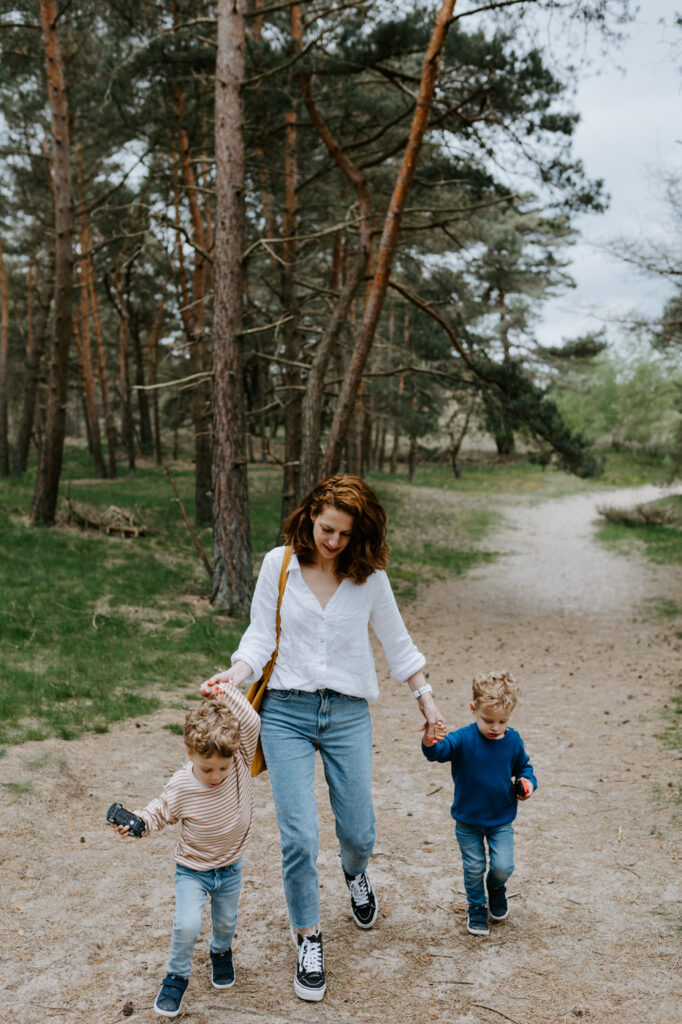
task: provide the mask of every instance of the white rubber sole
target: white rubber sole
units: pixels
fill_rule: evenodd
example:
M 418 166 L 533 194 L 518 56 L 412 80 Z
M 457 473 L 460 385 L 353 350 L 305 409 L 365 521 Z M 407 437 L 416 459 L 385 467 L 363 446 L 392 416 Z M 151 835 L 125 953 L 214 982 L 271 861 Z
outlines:
M 219 990 L 225 990 L 230 988 L 234 986 L 236 982 L 236 976 L 233 981 L 229 983 L 224 983 L 218 984 L 212 980 L 212 986 Z
M 374 914 L 371 920 L 366 923 L 361 922 L 355 915 L 351 906 L 351 915 L 357 927 L 364 930 L 368 930 L 374 927 L 377 919 L 379 910 L 377 901 Z
M 296 975 L 294 977 L 294 989 L 295 993 L 301 1000 L 308 1001 L 321 1001 L 325 995 L 326 989 L 326 985 L 322 988 L 313 990 L 300 985 Z
M 169 1011 L 158 1008 L 155 1001 L 154 1010 L 157 1015 L 162 1016 L 168 1018 L 174 1018 L 178 1016 L 181 1012 L 182 1007 L 180 1007 L 175 1011 Z

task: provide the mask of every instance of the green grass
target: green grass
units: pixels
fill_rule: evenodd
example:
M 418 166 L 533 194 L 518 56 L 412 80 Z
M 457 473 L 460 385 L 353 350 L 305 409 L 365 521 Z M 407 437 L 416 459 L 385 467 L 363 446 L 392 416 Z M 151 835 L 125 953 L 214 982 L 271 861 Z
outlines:
M 418 465 L 415 484 L 420 487 L 430 487 L 474 495 L 480 494 L 557 495 L 614 487 L 632 487 L 652 483 L 661 483 L 666 477 L 669 464 L 665 457 L 645 452 L 602 450 L 595 453 L 603 463 L 603 472 L 599 477 L 582 479 L 552 467 L 544 468 L 530 462 L 523 456 L 513 457 L 508 461 L 484 463 L 461 463 L 462 476 L 456 480 L 449 465 L 429 464 Z M 376 473 L 371 475 L 373 480 L 407 484 L 407 467 L 401 466 L 396 474 Z
M 105 732 L 110 722 L 146 714 L 162 705 L 158 692 L 182 687 L 183 693 L 225 663 L 244 627 L 210 608 L 206 600 L 209 583 L 182 522 L 165 474 L 155 466 L 142 466 L 135 475 L 104 482 L 88 479 L 89 461 L 79 449 L 66 448 L 61 494 L 69 488 L 72 499 L 105 509 L 112 504 L 132 510 L 155 532 L 130 541 L 72 529 L 30 528 L 23 517 L 30 507 L 34 480 L 32 473 L 20 482 L 2 481 L 0 488 L 0 590 L 5 597 L 0 608 L 0 743 L 11 743 L 53 735 L 68 739 L 88 730 Z M 190 468 L 174 473 L 190 517 L 193 513 L 192 472 Z M 210 532 L 204 531 L 202 541 L 210 553 Z
M 631 527 L 618 524 L 606 523 L 598 529 L 596 536 L 601 541 L 610 545 L 628 547 L 636 546 L 643 550 L 647 557 L 656 563 L 669 565 L 682 564 L 682 528 L 663 526 L 653 526 Z
M 0 665 L 0 745 L 53 736 L 72 739 L 86 731 L 104 732 L 112 722 L 149 713 L 162 705 L 182 706 L 196 698 L 198 682 L 228 662 L 246 623 L 229 619 L 208 605 L 209 582 L 185 527 L 164 470 L 142 459 L 135 474 L 104 481 L 93 480 L 91 459 L 83 446 L 67 444 L 60 494 L 104 511 L 111 504 L 131 511 L 152 530 L 148 536 L 125 540 L 70 528 L 40 529 L 27 524 L 36 475 L 31 469 L 21 481 L 0 480 Z M 389 513 L 390 576 L 400 601 L 414 600 L 420 583 L 464 572 L 497 556 L 484 548 L 485 538 L 498 519 L 497 501 L 476 501 L 501 494 L 552 495 L 592 484 L 521 461 L 495 466 L 465 466 L 463 480 L 455 480 L 448 467 L 420 466 L 414 487 L 402 475 L 374 474 L 370 477 Z M 255 569 L 266 551 L 276 543 L 279 526 L 281 476 L 278 467 L 258 465 L 249 469 L 249 499 Z M 171 468 L 189 516 L 194 517 L 193 468 L 188 458 Z M 211 533 L 202 529 L 200 539 L 210 558 Z M 434 492 L 446 492 L 434 516 Z
M 197 683 L 227 662 L 246 624 L 223 616 L 208 604 L 209 583 L 181 517 L 164 471 L 151 463 L 141 462 L 135 474 L 104 481 L 93 480 L 90 458 L 82 447 L 66 447 L 59 506 L 65 507 L 67 497 L 103 511 L 112 504 L 131 511 L 152 530 L 148 536 L 128 540 L 70 528 L 35 528 L 26 522 L 36 478 L 32 470 L 20 481 L 0 480 L 0 590 L 5 597 L 0 608 L 0 744 L 54 736 L 70 740 L 86 731 L 105 732 L 112 722 L 146 714 L 164 705 L 182 707 L 197 696 Z M 495 517 L 464 511 L 458 517 L 455 543 L 452 520 L 442 541 L 424 543 L 423 530 L 407 496 L 415 494 L 403 482 L 385 489 L 395 536 L 402 540 L 394 545 L 389 570 L 401 600 L 416 596 L 418 582 L 448 573 L 460 573 L 491 555 L 475 549 Z M 250 467 L 250 513 L 255 567 L 277 540 L 280 506 L 280 472 L 276 466 Z M 172 470 L 189 517 L 194 514 L 192 465 L 188 460 Z M 199 537 L 210 558 L 211 534 L 204 529 Z M 182 732 L 181 726 L 169 725 L 170 733 Z

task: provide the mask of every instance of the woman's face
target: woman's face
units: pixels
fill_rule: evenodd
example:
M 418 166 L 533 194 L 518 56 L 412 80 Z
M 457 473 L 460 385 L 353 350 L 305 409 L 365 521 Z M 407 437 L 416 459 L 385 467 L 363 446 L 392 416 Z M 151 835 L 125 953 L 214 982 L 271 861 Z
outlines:
M 332 561 L 337 558 L 350 542 L 354 522 L 351 515 L 326 503 L 316 517 L 311 514 L 313 526 L 313 537 L 316 549 L 317 561 Z

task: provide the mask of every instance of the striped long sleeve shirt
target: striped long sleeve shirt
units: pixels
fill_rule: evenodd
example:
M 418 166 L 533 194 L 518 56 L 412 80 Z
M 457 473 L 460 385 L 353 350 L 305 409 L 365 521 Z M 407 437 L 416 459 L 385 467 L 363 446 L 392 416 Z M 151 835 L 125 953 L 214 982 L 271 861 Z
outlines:
M 251 831 L 254 810 L 251 767 L 257 744 L 260 726 L 260 717 L 239 690 L 230 686 L 222 698 L 227 702 L 241 726 L 240 746 L 233 758 L 229 772 L 221 784 L 214 787 L 207 786 L 194 775 L 191 761 L 173 775 L 160 795 L 143 808 L 135 811 L 146 823 L 146 835 L 180 821 L 181 833 L 173 855 L 177 863 L 198 871 L 211 870 L 234 863 L 241 857 Z

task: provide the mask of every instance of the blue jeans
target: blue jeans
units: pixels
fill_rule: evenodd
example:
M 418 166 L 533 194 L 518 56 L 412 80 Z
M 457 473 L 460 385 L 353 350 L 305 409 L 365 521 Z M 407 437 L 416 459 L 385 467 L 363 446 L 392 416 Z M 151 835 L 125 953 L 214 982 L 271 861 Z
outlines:
M 484 882 L 486 867 L 486 853 L 485 844 L 487 840 L 490 865 L 487 879 L 489 887 L 493 889 L 503 886 L 514 870 L 513 835 L 514 831 L 511 823 L 490 827 L 467 825 L 456 821 L 455 827 L 456 837 L 462 854 L 464 885 L 469 905 L 486 905 Z
M 268 690 L 261 706 L 261 740 L 270 778 L 280 837 L 284 886 L 291 925 L 298 930 L 312 927 L 320 921 L 319 883 L 316 863 L 319 845 L 317 810 L 314 787 L 315 754 L 317 746 L 321 754 L 340 846 L 342 866 L 347 873 L 355 875 L 365 870 L 374 845 L 376 821 L 372 798 L 372 732 L 368 705 L 364 699 L 344 696 L 334 691 L 323 689 L 312 693 L 293 690 Z
M 223 953 L 231 947 L 237 921 L 237 908 L 241 885 L 241 859 L 232 864 L 214 870 L 198 871 L 179 864 L 176 866 L 175 881 L 176 906 L 171 938 L 171 945 L 167 973 L 173 973 L 185 978 L 189 977 L 193 950 L 201 929 L 203 910 L 207 896 L 211 896 L 212 933 L 209 950 L 215 953 Z

